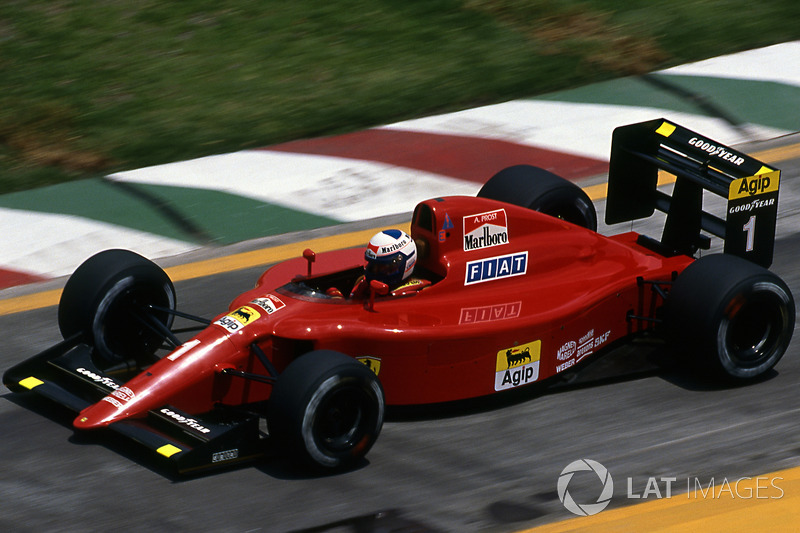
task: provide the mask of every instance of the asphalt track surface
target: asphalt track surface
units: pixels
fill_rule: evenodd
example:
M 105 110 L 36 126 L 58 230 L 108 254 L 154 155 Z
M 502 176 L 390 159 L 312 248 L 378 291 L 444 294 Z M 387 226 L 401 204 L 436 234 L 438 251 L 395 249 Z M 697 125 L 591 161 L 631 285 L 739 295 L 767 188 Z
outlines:
M 629 499 L 628 477 L 634 494 L 642 494 L 650 478 L 675 477 L 674 491 L 696 478 L 704 487 L 714 480 L 756 476 L 800 465 L 800 394 L 800 346 L 796 337 L 776 371 L 761 383 L 735 388 L 714 387 L 675 368 L 655 371 L 640 363 L 648 356 L 669 359 L 669 354 L 650 349 L 618 350 L 617 356 L 635 363 L 627 373 L 606 365 L 592 375 L 612 378 L 551 393 L 530 392 L 497 405 L 464 405 L 454 411 L 405 413 L 391 417 L 365 463 L 353 472 L 320 478 L 300 476 L 276 458 L 241 468 L 188 479 L 173 479 L 148 466 L 147 455 L 115 438 L 98 439 L 77 435 L 68 427 L 72 416 L 34 398 L 12 394 L 3 388 L 0 406 L 0 531 L 90 531 L 120 529 L 132 531 L 517 531 L 574 517 L 558 500 L 556 485 L 561 470 L 573 461 L 587 457 L 603 464 L 617 481 L 610 509 L 622 509 L 641 500 Z M 776 256 L 772 269 L 787 281 L 795 294 L 800 296 L 800 270 L 795 263 L 800 244 L 800 158 L 779 163 L 783 171 Z M 53 306 L 0 316 L 0 368 L 4 369 L 60 340 Z M 181 307 L 208 316 L 222 311 L 234 295 L 250 288 L 263 266 L 176 282 Z M 798 137 L 783 139 L 782 144 L 797 144 Z M 660 523 L 652 526 L 669 528 L 676 524 Z M 680 523 L 679 512 L 669 519 Z

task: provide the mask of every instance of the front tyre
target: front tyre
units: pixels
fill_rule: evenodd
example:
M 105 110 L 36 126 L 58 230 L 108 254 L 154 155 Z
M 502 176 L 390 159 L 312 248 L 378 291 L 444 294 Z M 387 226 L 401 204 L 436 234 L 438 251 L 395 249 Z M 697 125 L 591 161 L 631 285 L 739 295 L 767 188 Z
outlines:
M 795 304 L 789 288 L 776 274 L 736 256 L 716 254 L 701 258 L 690 265 L 679 275 L 668 296 L 665 306 L 665 319 L 668 337 L 674 349 L 687 355 L 702 369 L 715 376 L 734 381 L 752 380 L 766 373 L 781 359 L 792 337 L 795 321 Z
M 95 362 L 101 369 L 129 360 L 146 363 L 161 345 L 167 335 L 147 324 L 147 320 L 159 322 L 165 330 L 172 325 L 173 316 L 168 310 L 174 310 L 176 304 L 175 289 L 167 274 L 155 263 L 131 251 L 119 249 L 112 249 L 99 252 L 82 263 L 69 278 L 62 293 L 58 310 L 58 321 L 60 330 L 65 339 L 78 334 L 83 341 L 92 344 Z M 163 310 L 156 310 L 151 306 L 157 306 Z
M 381 430 L 385 409 L 384 393 L 379 381 L 372 371 L 349 356 L 329 350 L 318 350 L 303 355 L 291 363 L 279 377 L 271 395 L 267 420 L 270 435 L 282 449 L 298 461 L 315 469 L 329 471 L 352 468 L 364 457 L 376 440 Z

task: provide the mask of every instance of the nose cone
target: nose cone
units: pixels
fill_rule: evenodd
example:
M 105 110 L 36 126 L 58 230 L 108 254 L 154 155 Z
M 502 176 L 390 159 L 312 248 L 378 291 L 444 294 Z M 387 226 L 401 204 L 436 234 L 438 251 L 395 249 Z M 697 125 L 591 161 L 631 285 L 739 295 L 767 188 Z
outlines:
M 116 398 L 112 396 L 106 396 L 100 401 L 88 407 L 79 413 L 73 422 L 73 425 L 76 429 L 85 430 L 97 429 L 106 427 L 112 423 L 125 418 L 125 409 L 123 404 Z

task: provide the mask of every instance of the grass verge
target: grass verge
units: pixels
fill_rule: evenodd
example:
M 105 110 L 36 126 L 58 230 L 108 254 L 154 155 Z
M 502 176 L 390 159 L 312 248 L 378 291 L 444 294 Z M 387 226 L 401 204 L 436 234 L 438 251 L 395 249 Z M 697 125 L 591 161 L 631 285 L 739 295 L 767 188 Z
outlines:
M 328 135 L 424 115 L 539 94 L 579 84 L 645 72 L 708 57 L 800 38 L 800 4 L 794 0 L 766 0 L 754 3 L 737 0 L 628 0 L 623 7 L 611 0 L 407 0 L 306 0 L 297 3 L 278 0 L 195 0 L 191 2 L 121 1 L 11 0 L 0 5 L 0 193 L 145 166 L 313 136 Z

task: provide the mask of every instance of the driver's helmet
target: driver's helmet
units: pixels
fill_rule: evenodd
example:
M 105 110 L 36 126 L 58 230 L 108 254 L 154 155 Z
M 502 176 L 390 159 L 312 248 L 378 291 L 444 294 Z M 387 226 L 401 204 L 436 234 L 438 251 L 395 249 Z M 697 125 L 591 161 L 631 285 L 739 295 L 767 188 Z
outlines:
M 370 240 L 365 253 L 367 264 L 365 270 L 365 276 L 368 281 L 377 280 L 392 286 L 396 286 L 411 275 L 417 258 L 416 251 L 416 246 L 412 238 L 405 232 L 395 229 L 388 229 L 375 234 Z

